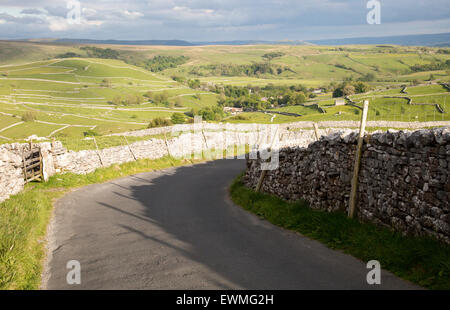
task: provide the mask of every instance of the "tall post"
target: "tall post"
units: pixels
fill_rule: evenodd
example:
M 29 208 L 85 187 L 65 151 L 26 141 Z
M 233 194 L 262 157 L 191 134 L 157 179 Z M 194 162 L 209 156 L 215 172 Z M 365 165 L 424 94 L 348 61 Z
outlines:
M 320 137 L 319 133 L 319 129 L 317 123 L 313 123 L 313 125 L 315 133 L 316 141 L 319 141 Z
M 353 218 L 355 213 L 357 201 L 358 178 L 360 169 L 362 150 L 368 112 L 369 102 L 367 99 L 364 104 L 360 127 L 359 137 L 358 138 L 358 143 L 356 151 L 353 176 L 351 184 L 351 192 L 350 197 L 349 204 L 348 217 Z
M 99 148 L 96 141 L 95 137 L 93 135 L 92 139 L 93 137 L 94 144 L 96 148 L 98 156 L 100 160 L 101 165 L 103 166 L 101 167 L 104 167 L 104 163 L 101 155 L 100 152 Z
M 137 158 L 132 149 L 125 135 L 123 135 L 123 137 L 129 149 L 129 150 L 135 161 L 137 161 Z
M 256 187 L 256 192 L 260 192 L 262 188 L 263 183 L 267 173 L 267 170 L 262 170 L 258 183 Z M 274 138 L 272 139 L 270 149 L 269 149 L 271 153 L 272 153 L 273 146 L 277 135 L 278 135 L 278 131 L 279 127 L 277 127 Z M 271 161 L 272 159 L 272 154 L 268 160 Z
M 166 134 L 166 132 L 164 132 L 164 139 L 168 155 L 170 157 L 172 156 L 170 152 L 170 150 Z

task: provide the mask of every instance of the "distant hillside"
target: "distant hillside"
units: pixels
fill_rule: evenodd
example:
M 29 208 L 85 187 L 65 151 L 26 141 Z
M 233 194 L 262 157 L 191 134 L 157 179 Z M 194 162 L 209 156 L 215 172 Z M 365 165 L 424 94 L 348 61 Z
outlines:
M 56 43 L 77 44 L 102 44 L 125 45 L 152 45 L 175 46 L 192 46 L 195 45 L 187 41 L 179 40 L 135 40 L 131 41 L 125 40 L 101 40 L 79 39 L 58 39 L 52 42 Z
M 251 40 L 218 41 L 211 41 L 191 42 L 180 40 L 135 40 L 131 41 L 125 40 L 102 40 L 80 39 L 69 39 L 57 39 L 52 41 L 53 43 L 74 44 L 105 44 L 128 45 L 151 45 L 174 46 L 192 46 L 215 45 L 228 45 L 232 46 L 251 45 L 303 45 L 306 43 L 302 41 L 291 41 L 287 40 L 281 41 L 273 41 Z
M 252 40 L 235 40 L 233 41 L 214 41 L 192 42 L 192 44 L 197 45 L 229 45 L 233 46 L 233 45 L 237 46 L 244 45 L 305 45 L 305 42 L 296 40 L 292 41 L 291 40 L 275 41 Z
M 56 39 L 52 41 L 47 40 L 33 40 L 33 42 L 48 42 L 66 44 L 98 44 L 133 45 L 142 45 L 153 46 L 157 45 L 164 46 L 192 46 L 215 45 L 244 46 L 242 45 L 306 45 L 310 44 L 323 45 L 366 45 L 389 44 L 412 46 L 432 46 L 441 47 L 450 46 L 450 33 L 444 33 L 440 34 L 410 35 L 398 36 L 376 37 L 346 38 L 342 38 L 319 40 L 311 40 L 307 41 L 295 40 L 263 41 L 265 40 L 245 40 L 223 41 L 204 41 L 190 42 L 182 40 L 102 40 L 80 39 Z
M 450 33 L 442 33 L 440 34 L 410 35 L 398 36 L 377 37 L 347 38 L 337 39 L 315 40 L 311 40 L 307 42 L 319 45 L 359 45 L 388 44 L 402 45 L 413 46 L 450 46 Z

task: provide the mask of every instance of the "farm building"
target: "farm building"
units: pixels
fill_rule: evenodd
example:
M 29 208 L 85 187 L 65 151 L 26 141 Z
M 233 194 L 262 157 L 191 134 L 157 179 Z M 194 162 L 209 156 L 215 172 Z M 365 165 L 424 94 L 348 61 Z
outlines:
M 325 91 L 322 89 L 315 89 L 311 92 L 314 94 L 321 94 Z
M 241 113 L 243 112 L 243 108 L 229 107 L 224 107 L 224 112 L 227 112 L 232 114 L 233 115 L 237 115 L 235 114 Z
M 345 99 L 336 99 L 335 102 L 335 106 L 342 106 L 346 104 Z

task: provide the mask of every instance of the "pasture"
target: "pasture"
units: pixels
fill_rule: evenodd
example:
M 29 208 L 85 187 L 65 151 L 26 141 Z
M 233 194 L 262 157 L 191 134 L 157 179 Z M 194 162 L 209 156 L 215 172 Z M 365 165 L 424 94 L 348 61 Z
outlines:
M 264 45 L 234 46 L 201 46 L 185 47 L 163 46 L 128 46 L 104 45 L 98 47 L 115 49 L 119 54 L 119 59 L 92 58 L 83 45 L 60 45 L 49 42 L 15 42 L 1 41 L 0 46 L 0 143 L 22 141 L 33 135 L 48 139 L 57 138 L 78 149 L 73 141 L 83 141 L 86 132 L 90 131 L 102 136 L 110 134 L 146 128 L 151 120 L 157 118 L 170 119 L 174 112 L 186 113 L 217 105 L 220 95 L 204 89 L 206 85 L 258 86 L 263 87 L 270 84 L 281 86 L 303 85 L 309 88 L 325 87 L 331 83 L 335 84 L 373 77 L 368 83 L 374 89 L 366 93 L 350 96 L 360 107 L 363 100 L 370 100 L 369 120 L 419 121 L 450 120 L 450 92 L 438 83 L 450 82 L 449 70 L 428 70 L 431 65 L 450 60 L 450 54 L 439 53 L 435 48 L 358 46 L 332 47 L 307 45 L 301 46 Z M 359 120 L 361 110 L 351 105 L 335 106 L 331 93 L 327 92 L 307 101 L 302 105 L 276 107 L 273 111 L 262 112 L 247 112 L 237 116 L 227 115 L 222 119 L 226 122 L 263 123 L 279 123 L 301 121 L 346 120 Z M 185 57 L 186 62 L 157 72 L 151 72 L 145 68 L 145 62 L 156 56 Z M 271 73 L 245 74 L 249 66 L 262 63 L 279 69 Z M 173 76 L 189 79 L 198 79 L 202 86 L 195 89 L 189 87 L 187 83 L 174 81 Z M 384 98 L 389 96 L 407 96 L 420 105 L 411 105 L 403 98 Z M 300 114 L 302 116 L 289 116 L 271 113 L 275 111 Z M 231 74 L 222 68 L 238 68 L 238 74 Z M 166 99 L 164 103 L 152 98 L 165 95 Z M 64 53 L 75 53 L 77 57 L 65 58 Z M 401 92 L 403 84 L 408 86 L 406 95 Z M 105 138 L 105 145 L 117 143 Z M 436 110 L 436 103 L 443 109 L 444 113 Z

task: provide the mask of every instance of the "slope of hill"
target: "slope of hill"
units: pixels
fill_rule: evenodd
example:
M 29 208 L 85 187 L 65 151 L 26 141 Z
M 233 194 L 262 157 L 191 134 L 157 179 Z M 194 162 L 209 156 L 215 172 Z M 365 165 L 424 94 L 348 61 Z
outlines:
M 155 45 L 162 46 L 160 45 L 173 46 L 192 46 L 196 44 L 181 40 L 102 40 L 80 39 L 57 39 L 52 42 L 57 43 L 80 44 L 96 44 L 119 45 L 148 45 L 150 46 Z
M 217 45 L 229 45 L 233 46 L 248 45 L 304 45 L 310 43 L 320 45 L 366 45 L 389 44 L 412 46 L 449 46 L 450 42 L 450 33 L 441 33 L 437 34 L 429 34 L 407 35 L 392 36 L 372 37 L 342 38 L 338 38 L 315 40 L 281 40 L 277 41 L 271 40 L 244 40 L 222 41 L 204 41 L 190 42 L 182 40 L 105 40 L 75 39 L 66 38 L 58 39 L 50 40 L 55 43 L 76 44 L 97 44 L 120 45 L 148 45 L 152 46 L 156 45 L 167 46 L 194 46 Z M 49 39 L 43 40 L 41 41 L 49 42 Z M 40 40 L 32 40 L 35 42 Z
M 387 44 L 391 44 L 409 46 L 450 46 L 450 33 L 441 33 L 439 34 L 408 35 L 396 36 L 372 37 L 346 38 L 327 39 L 321 40 L 309 40 L 307 41 L 314 44 L 323 45 L 356 45 Z
M 345 81 L 365 80 L 374 90 L 370 93 L 354 96 L 356 102 L 369 97 L 374 103 L 369 114 L 372 119 L 419 121 L 449 119 L 450 101 L 448 90 L 439 85 L 424 85 L 450 82 L 450 55 L 448 49 L 416 47 L 384 46 L 355 46 L 339 47 L 276 45 L 230 46 L 182 46 L 77 45 L 46 43 L 0 41 L 0 143 L 21 140 L 33 135 L 51 138 L 82 139 L 85 132 L 102 135 L 145 128 L 153 118 L 169 118 L 175 113 L 185 113 L 203 108 L 217 106 L 221 94 L 209 91 L 229 85 L 245 87 L 249 85 L 262 87 L 270 84 L 290 87 L 302 84 L 308 89 L 320 87 L 330 90 Z M 245 113 L 240 117 L 227 116 L 224 121 L 277 123 L 307 120 L 358 120 L 360 111 L 357 107 L 349 106 L 335 107 L 330 92 L 308 99 L 305 105 L 275 107 L 272 112 L 296 113 L 303 116 L 256 113 Z M 423 84 L 408 90 L 416 103 L 428 103 L 424 105 L 411 105 L 403 98 L 383 98 L 387 96 L 406 96 L 401 92 L 401 85 Z M 436 110 L 436 104 L 443 108 L 445 113 Z
M 214 94 L 202 96 L 202 100 L 197 99 L 197 92 L 174 81 L 118 60 L 82 58 L 71 58 L 67 59 L 56 59 L 13 65 L 0 65 L 0 139 L 10 141 L 24 139 L 32 135 L 43 137 L 83 137 L 83 133 L 89 131 L 104 134 L 146 128 L 151 120 L 157 117 L 168 118 L 175 112 L 186 112 L 192 107 L 203 107 L 211 104 L 210 100 L 216 98 Z M 149 92 L 155 96 L 164 93 L 167 98 L 160 102 L 145 97 Z M 178 98 L 182 106 L 176 107 L 167 103 L 173 102 Z

